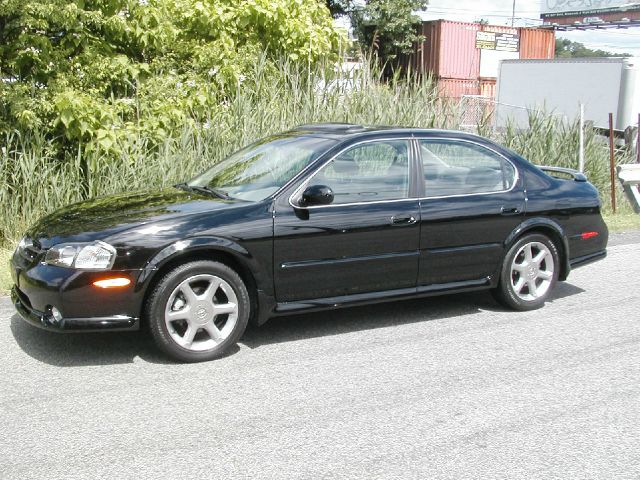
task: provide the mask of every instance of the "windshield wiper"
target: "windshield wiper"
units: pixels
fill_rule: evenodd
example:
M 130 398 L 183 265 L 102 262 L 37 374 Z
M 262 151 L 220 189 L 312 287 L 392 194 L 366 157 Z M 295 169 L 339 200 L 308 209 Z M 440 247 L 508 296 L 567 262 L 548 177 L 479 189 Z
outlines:
M 226 200 L 231 200 L 232 198 L 225 192 L 221 190 L 206 186 L 201 186 L 189 185 L 184 182 L 175 185 L 175 187 L 181 189 L 185 190 L 196 191 L 200 193 L 204 193 L 210 195 Z

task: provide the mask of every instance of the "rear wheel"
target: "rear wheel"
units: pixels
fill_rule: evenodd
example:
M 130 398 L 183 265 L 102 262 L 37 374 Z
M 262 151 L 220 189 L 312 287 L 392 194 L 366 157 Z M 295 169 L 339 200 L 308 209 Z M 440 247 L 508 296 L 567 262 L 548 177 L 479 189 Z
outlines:
M 541 234 L 530 234 L 520 239 L 510 248 L 504 260 L 498 287 L 493 292 L 496 299 L 505 306 L 518 310 L 531 310 L 539 308 L 545 303 L 557 281 L 560 264 L 559 254 L 555 245 L 549 238 Z
M 246 287 L 237 273 L 226 265 L 211 261 L 195 261 L 180 266 L 167 273 L 155 287 L 147 302 L 145 312 L 152 335 L 158 346 L 173 358 L 186 362 L 195 362 L 211 360 L 224 355 L 240 338 L 246 327 L 250 311 L 250 302 Z

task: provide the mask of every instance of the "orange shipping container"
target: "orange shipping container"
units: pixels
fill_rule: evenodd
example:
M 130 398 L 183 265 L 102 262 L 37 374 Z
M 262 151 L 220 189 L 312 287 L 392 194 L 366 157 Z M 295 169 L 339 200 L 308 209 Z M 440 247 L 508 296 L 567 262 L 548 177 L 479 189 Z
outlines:
M 520 59 L 551 59 L 555 58 L 555 34 L 553 30 L 547 30 L 532 28 L 520 28 Z

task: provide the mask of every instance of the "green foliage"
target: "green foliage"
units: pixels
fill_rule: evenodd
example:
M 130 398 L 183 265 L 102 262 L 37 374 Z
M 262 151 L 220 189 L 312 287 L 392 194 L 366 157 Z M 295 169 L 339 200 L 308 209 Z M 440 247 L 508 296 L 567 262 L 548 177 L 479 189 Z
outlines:
M 567 39 L 557 38 L 556 41 L 555 54 L 556 58 L 590 57 L 630 57 L 631 55 L 626 53 L 618 54 L 598 49 L 594 50 L 588 48 L 583 44 L 578 42 L 574 42 Z
M 346 15 L 348 15 L 353 8 L 353 0 L 325 0 L 326 5 L 332 17 L 335 18 Z
M 241 147 L 257 139 L 304 123 L 338 121 L 373 124 L 399 124 L 423 126 L 454 126 L 454 111 L 438 99 L 432 84 L 426 79 L 417 82 L 382 83 L 379 71 L 366 68 L 351 73 L 336 70 L 333 61 L 310 66 L 284 59 L 273 64 L 262 58 L 245 73 L 247 78 L 214 109 L 211 116 L 201 121 L 186 122 L 179 128 L 170 129 L 163 138 L 152 136 L 157 130 L 143 126 L 154 119 L 152 115 L 131 124 L 128 135 L 106 136 L 103 141 L 112 140 L 111 151 L 90 147 L 91 142 L 68 146 L 61 157 L 57 142 L 45 130 L 35 129 L 25 133 L 12 132 L 0 136 L 0 192 L 0 245 L 14 240 L 37 218 L 66 204 L 95 196 L 138 189 L 168 186 L 184 180 L 202 171 Z M 74 111 L 83 112 L 90 107 L 87 98 L 79 96 L 65 96 L 61 109 L 75 102 Z M 197 85 L 180 96 L 190 97 L 199 90 Z M 81 128 L 74 116 L 72 121 L 66 120 L 72 129 Z M 164 85 L 160 82 L 152 86 L 162 92 Z M 160 108 L 156 121 L 163 122 Z
M 236 150 L 259 138 L 306 123 L 323 122 L 348 122 L 373 125 L 403 125 L 428 128 L 458 128 L 459 109 L 456 102 L 438 97 L 436 88 L 429 78 L 392 79 L 383 83 L 379 67 L 364 66 L 351 72 L 335 69 L 333 63 L 320 63 L 310 67 L 284 60 L 274 64 L 266 61 L 257 62 L 247 74 L 248 80 L 244 82 L 217 107 L 215 115 L 204 122 L 186 123 L 163 138 L 154 137 L 134 122 L 131 135 L 114 135 L 111 153 L 82 144 L 67 148 L 60 159 L 57 143 L 47 133 L 36 129 L 24 134 L 13 132 L 0 137 L 0 246 L 11 244 L 39 217 L 69 203 L 105 194 L 169 186 L 203 171 Z M 508 129 L 503 132 L 494 132 L 486 126 L 482 133 L 493 137 L 536 163 L 577 168 L 577 125 L 563 125 L 553 117 L 531 116 L 531 130 Z M 588 178 L 599 188 L 606 206 L 608 200 L 609 185 L 607 142 L 600 139 L 591 130 L 587 130 L 586 165 Z M 618 162 L 632 161 L 623 155 L 619 155 Z M 620 191 L 619 205 L 627 205 Z M 152 88 L 163 89 L 163 84 L 159 83 Z M 86 99 L 66 98 L 70 102 Z
M 367 52 L 374 52 L 383 63 L 396 58 L 399 54 L 411 52 L 414 42 L 421 40 L 421 36 L 417 35 L 417 26 L 421 20 L 414 12 L 425 9 L 428 4 L 429 0 L 324 0 L 333 18 L 348 16 L 351 22 L 356 37 L 362 49 Z
M 341 40 L 324 5 L 318 1 L 287 0 L 77 0 L 4 0 L 0 5 L 0 132 L 44 132 L 57 149 L 58 158 L 81 145 L 85 151 L 116 156 L 121 153 L 116 148 L 123 139 L 139 137 L 159 141 L 184 124 L 193 126 L 215 116 L 222 101 L 246 80 L 256 62 L 271 62 L 272 58 L 284 56 L 294 61 L 312 63 L 337 51 Z
M 416 28 L 421 20 L 414 12 L 425 8 L 429 4 L 428 0 L 368 0 L 364 6 L 355 6 L 351 14 L 351 19 L 356 36 L 363 47 L 374 50 L 383 61 L 394 59 L 397 55 L 411 52 L 414 43 L 422 38 L 417 33 Z

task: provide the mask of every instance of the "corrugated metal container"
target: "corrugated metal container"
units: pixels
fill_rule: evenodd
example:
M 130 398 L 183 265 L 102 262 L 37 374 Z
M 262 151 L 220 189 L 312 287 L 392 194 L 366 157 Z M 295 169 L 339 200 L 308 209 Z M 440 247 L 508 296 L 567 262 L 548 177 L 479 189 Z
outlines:
M 442 78 L 469 79 L 478 79 L 480 68 L 480 50 L 475 47 L 476 39 L 476 34 L 480 29 L 480 25 L 459 22 L 439 21 L 440 37 L 440 55 L 438 76 Z
M 459 98 L 464 95 L 480 95 L 480 81 L 476 79 L 472 80 L 466 79 L 458 79 L 440 78 L 437 83 L 440 96 L 451 98 Z
M 480 95 L 491 98 L 495 98 L 496 94 L 496 87 L 497 79 L 482 79 L 480 82 Z
M 476 32 L 480 30 L 480 25 L 467 23 L 439 20 L 430 22 L 424 22 L 420 28 L 420 34 L 425 37 L 425 41 L 418 44 L 416 50 L 410 62 L 414 70 L 426 73 L 430 73 L 437 78 L 464 79 L 477 79 L 479 74 L 480 56 L 480 50 L 475 48 Z
M 551 59 L 555 58 L 555 34 L 553 30 L 547 30 L 532 28 L 520 28 L 520 59 Z
M 483 25 L 482 27 L 482 31 L 492 32 L 499 33 L 505 33 L 517 35 L 519 32 L 518 33 L 518 28 L 512 27 L 492 25 Z
M 536 59 L 554 59 L 555 36 L 553 31 L 533 28 L 518 28 L 441 20 L 422 22 L 419 32 L 426 40 L 415 45 L 414 52 L 399 59 L 401 65 L 415 72 L 432 75 L 436 80 L 442 96 L 453 98 L 459 98 L 464 95 L 480 95 L 491 98 L 496 97 L 496 75 L 499 62 L 507 58 Z M 480 31 L 519 35 L 519 52 L 506 52 L 494 50 L 485 50 L 476 48 L 476 34 Z

